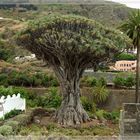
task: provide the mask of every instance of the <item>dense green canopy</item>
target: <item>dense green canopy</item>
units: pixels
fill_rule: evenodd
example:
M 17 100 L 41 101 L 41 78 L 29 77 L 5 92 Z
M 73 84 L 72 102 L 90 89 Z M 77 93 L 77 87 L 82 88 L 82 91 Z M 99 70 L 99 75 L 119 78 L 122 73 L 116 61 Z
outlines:
M 28 27 L 23 31 L 21 33 L 18 39 L 21 45 L 25 46 L 27 49 L 34 53 L 39 57 L 44 59 L 48 61 L 51 61 L 52 56 L 55 62 L 56 63 L 62 65 L 66 59 L 69 63 L 69 65 L 75 65 L 75 64 L 77 60 L 80 66 L 85 61 L 86 64 L 93 63 L 98 63 L 102 61 L 107 61 L 108 59 L 113 57 L 115 53 L 120 52 L 128 46 L 130 42 L 129 38 L 121 33 L 120 31 L 112 29 L 107 28 L 95 21 L 84 17 L 71 15 L 49 15 L 47 17 L 35 20 L 34 21 L 30 21 Z

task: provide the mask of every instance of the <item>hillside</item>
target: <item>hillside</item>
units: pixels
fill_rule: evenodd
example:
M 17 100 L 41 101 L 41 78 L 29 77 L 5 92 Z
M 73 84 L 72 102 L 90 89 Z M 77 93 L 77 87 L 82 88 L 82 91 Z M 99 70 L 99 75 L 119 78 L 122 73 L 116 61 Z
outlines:
M 74 14 L 84 16 L 90 18 L 91 18 L 100 22 L 105 25 L 115 27 L 119 25 L 123 20 L 127 19 L 128 15 L 129 12 L 133 10 L 132 9 L 127 7 L 123 5 L 118 4 L 114 3 L 116 4 L 90 4 L 92 5 L 86 4 L 72 4 L 66 5 L 68 4 L 63 4 L 55 5 L 57 4 L 44 5 L 40 5 L 38 6 L 38 10 L 41 11 L 41 15 L 44 15 L 52 13 L 70 14 Z
M 0 55 L 1 53 L 0 59 L 4 58 L 5 61 L 12 62 L 12 59 L 16 56 L 29 54 L 29 52 L 18 46 L 16 46 L 15 42 L 14 37 L 19 30 L 24 28 L 28 20 L 35 19 L 46 16 L 53 13 L 60 14 L 72 14 L 84 16 L 98 21 L 105 25 L 109 27 L 116 27 L 120 25 L 125 19 L 127 19 L 129 11 L 130 12 L 134 10 L 123 5 L 117 3 L 109 2 L 102 0 L 93 0 L 84 1 L 83 5 L 79 3 L 78 4 L 79 0 L 76 0 L 75 3 L 70 3 L 70 0 L 65 1 L 66 2 L 70 4 L 62 3 L 64 0 L 59 0 L 59 4 L 35 4 L 36 10 L 30 10 L 26 9 L 22 10 L 17 7 L 12 8 L 6 7 L 3 9 L 4 8 L 0 8 L 0 17 L 3 19 L 0 19 Z M 31 3 L 35 2 L 34 0 L 24 0 L 19 2 L 29 2 Z M 45 0 L 41 2 L 49 2 L 54 3 L 57 1 L 55 0 L 51 1 L 49 0 Z M 15 0 L 15 4 L 17 1 L 19 0 Z M 40 1 L 36 0 L 36 2 L 36 3 Z M 0 1 L 2 4 L 2 0 Z
M 27 1 L 28 2 L 33 3 L 34 1 L 36 8 L 36 10 L 30 10 L 26 9 L 25 11 L 21 11 L 20 13 L 21 8 L 19 11 L 15 8 L 8 8 L 7 6 L 7 10 L 5 10 L 1 8 L 0 11 L 0 16 L 8 17 L 16 19 L 25 20 L 32 19 L 40 17 L 45 16 L 51 13 L 72 14 L 74 14 L 88 17 L 96 20 L 108 26 L 118 26 L 123 20 L 127 19 L 128 15 L 129 12 L 133 10 L 132 9 L 127 7 L 124 5 L 112 2 L 110 2 L 102 0 L 91 0 L 81 2 L 83 3 L 79 3 L 78 4 L 79 0 L 77 0 L 74 2 L 73 2 L 69 0 L 59 0 L 60 1 L 56 4 L 52 4 L 57 2 L 56 1 L 58 0 L 42 0 L 39 3 L 39 0 L 24 0 L 23 2 Z M 49 4 L 43 4 L 43 2 L 48 2 Z M 50 4 L 50 2 L 53 3 L 51 4 Z M 64 1 L 65 3 L 62 2 Z M 65 4 L 68 3 L 70 4 Z

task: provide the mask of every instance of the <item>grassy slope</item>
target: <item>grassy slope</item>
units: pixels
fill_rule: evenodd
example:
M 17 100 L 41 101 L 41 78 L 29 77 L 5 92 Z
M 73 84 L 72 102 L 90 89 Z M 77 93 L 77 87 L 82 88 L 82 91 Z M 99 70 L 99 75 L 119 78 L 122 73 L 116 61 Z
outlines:
M 39 8 L 38 9 L 37 11 L 30 11 L 17 13 L 17 11 L 13 10 L 0 10 L 0 16 L 8 17 L 16 19 L 24 20 L 37 18 L 40 17 L 47 15 L 51 13 L 72 14 L 74 14 L 79 15 L 94 19 L 104 24 L 104 25 L 116 27 L 117 26 L 124 20 L 127 19 L 128 15 L 129 12 L 133 10 L 132 9 L 127 7 L 124 5 L 112 2 L 107 2 L 103 0 L 92 0 L 92 3 L 87 2 L 87 4 L 49 4 L 45 4 L 35 5 Z M 59 2 L 64 1 L 62 0 Z M 30 1 L 35 1 L 33 0 L 32 0 Z M 46 0 L 48 1 L 50 0 Z
M 74 14 L 83 16 L 94 19 L 104 24 L 104 25 L 111 26 L 115 27 L 119 25 L 123 20 L 127 19 L 128 15 L 129 12 L 133 10 L 129 8 L 128 8 L 123 5 L 117 4 L 104 4 L 82 5 L 67 5 L 62 4 L 56 5 L 57 4 L 53 4 L 49 5 L 42 5 L 38 6 L 42 16 L 45 15 L 52 13 L 72 14 Z

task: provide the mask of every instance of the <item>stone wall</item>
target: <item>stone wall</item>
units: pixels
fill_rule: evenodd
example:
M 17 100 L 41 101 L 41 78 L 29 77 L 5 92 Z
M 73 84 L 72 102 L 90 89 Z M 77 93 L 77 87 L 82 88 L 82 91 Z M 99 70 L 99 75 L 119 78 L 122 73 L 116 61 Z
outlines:
M 112 111 L 117 108 L 118 109 L 122 108 L 122 104 L 125 103 L 131 103 L 135 102 L 135 90 L 121 89 L 109 89 L 110 95 L 106 103 L 102 104 L 100 107 L 109 111 Z M 47 92 L 48 94 L 48 88 L 26 88 L 27 90 L 32 91 L 38 94 L 38 96 L 42 96 L 42 95 L 44 96 Z M 88 97 L 89 100 L 92 100 L 91 90 L 92 89 L 88 87 L 85 87 L 81 88 L 81 95 L 84 96 Z
M 113 83 L 113 79 L 116 77 L 117 73 L 107 72 L 94 72 L 90 71 L 92 72 L 89 71 L 88 72 L 84 72 L 84 76 L 93 76 L 98 79 L 102 77 L 104 77 L 106 79 L 107 83 Z
M 102 105 L 101 107 L 110 111 L 111 111 L 117 108 L 118 109 L 122 108 L 123 103 L 134 103 L 135 101 L 135 90 L 121 89 L 116 90 L 118 89 L 110 89 L 109 92 L 110 90 L 110 95 L 106 103 L 102 104 Z
M 100 107 L 101 109 L 105 109 L 109 111 L 112 111 L 116 109 L 121 109 L 124 102 L 125 103 L 134 103 L 135 101 L 135 90 L 125 89 L 108 89 L 110 93 L 108 98 L 106 102 L 101 104 L 100 103 Z M 88 97 L 88 99 L 92 101 L 93 100 L 92 97 L 92 93 L 91 95 L 92 89 L 86 87 L 82 87 L 84 88 L 81 88 L 81 95 L 84 96 Z
M 140 136 L 140 103 L 124 103 L 123 106 L 123 110 L 121 111 L 120 120 L 120 135 L 124 137 L 123 138 L 124 140 L 130 138 L 132 139 L 132 136 L 134 140 L 138 138 L 139 140 Z

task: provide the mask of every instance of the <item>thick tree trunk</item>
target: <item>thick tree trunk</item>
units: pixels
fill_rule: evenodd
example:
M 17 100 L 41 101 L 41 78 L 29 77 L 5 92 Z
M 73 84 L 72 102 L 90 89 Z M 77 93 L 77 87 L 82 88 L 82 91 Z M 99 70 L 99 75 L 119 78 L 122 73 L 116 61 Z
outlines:
M 79 79 L 77 80 L 76 78 L 70 81 L 68 80 L 63 80 L 61 83 L 61 87 L 63 94 L 63 100 L 61 105 L 59 109 L 56 114 L 56 118 L 59 124 L 67 126 L 72 126 L 77 125 L 81 123 L 89 121 L 89 117 L 88 115 L 82 106 L 80 100 L 80 94 L 79 83 Z
M 135 102 L 136 100 L 136 103 L 140 102 L 139 88 L 140 86 L 140 46 L 138 46 L 137 49 L 137 63 L 136 76 L 136 95 L 135 98 L 136 96 Z

